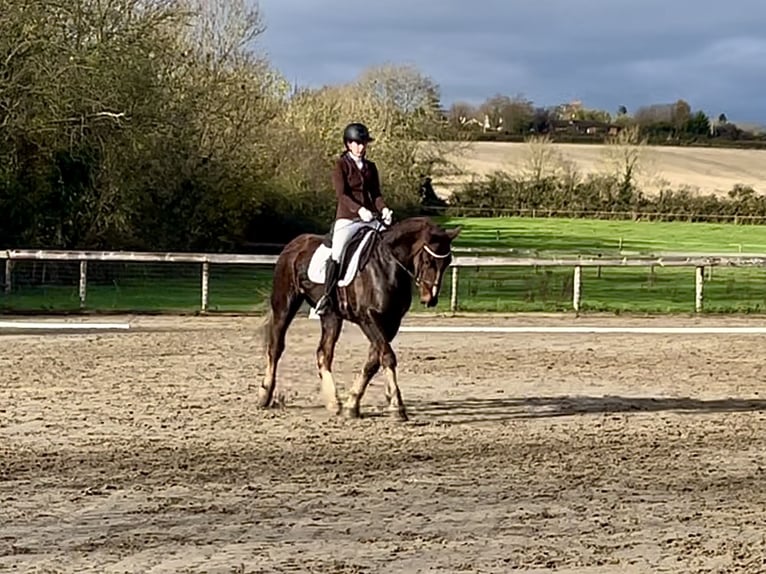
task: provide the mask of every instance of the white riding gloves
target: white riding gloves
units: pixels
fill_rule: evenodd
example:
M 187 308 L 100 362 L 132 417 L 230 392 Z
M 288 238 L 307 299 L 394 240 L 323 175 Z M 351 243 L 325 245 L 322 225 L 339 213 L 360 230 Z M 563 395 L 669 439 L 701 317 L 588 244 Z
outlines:
M 373 220 L 374 216 L 372 212 L 366 207 L 363 206 L 358 209 L 358 213 L 361 220 L 365 222 L 369 222 Z M 392 225 L 393 216 L 393 212 L 390 208 L 386 207 L 382 209 L 381 214 L 383 222 L 388 226 Z
M 368 209 L 363 206 L 359 208 L 358 213 L 362 221 L 367 222 L 368 222 L 372 221 L 373 217 L 373 216 L 372 212 Z

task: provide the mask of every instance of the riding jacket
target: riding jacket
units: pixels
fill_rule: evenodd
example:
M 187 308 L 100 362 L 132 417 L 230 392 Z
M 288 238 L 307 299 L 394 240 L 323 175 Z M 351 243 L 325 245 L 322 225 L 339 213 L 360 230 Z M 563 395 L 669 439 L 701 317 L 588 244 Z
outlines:
M 362 169 L 358 168 L 354 160 L 348 152 L 344 152 L 336 161 L 332 174 L 332 180 L 337 199 L 336 219 L 353 219 L 358 218 L 358 209 L 363 206 L 373 212 L 379 213 L 387 206 L 381 194 L 379 175 L 375 163 L 366 159 L 362 159 Z

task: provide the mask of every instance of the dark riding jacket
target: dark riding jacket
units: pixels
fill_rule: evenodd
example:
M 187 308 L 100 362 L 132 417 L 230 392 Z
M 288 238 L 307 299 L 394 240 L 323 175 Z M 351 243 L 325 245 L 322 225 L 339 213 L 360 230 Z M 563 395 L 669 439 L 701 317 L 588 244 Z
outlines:
M 344 152 L 336 161 L 332 174 L 332 180 L 337 199 L 336 219 L 346 218 L 351 219 L 358 218 L 358 211 L 360 207 L 364 206 L 374 213 L 379 213 L 387 206 L 381 194 L 378 170 L 374 162 L 364 159 L 361 171 L 348 153 Z

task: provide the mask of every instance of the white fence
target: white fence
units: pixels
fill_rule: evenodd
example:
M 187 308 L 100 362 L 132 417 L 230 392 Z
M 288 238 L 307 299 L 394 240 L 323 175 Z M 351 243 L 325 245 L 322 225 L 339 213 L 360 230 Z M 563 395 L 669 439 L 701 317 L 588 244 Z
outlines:
M 451 288 L 450 311 L 456 312 L 458 304 L 459 268 L 504 267 L 571 267 L 573 271 L 573 287 L 572 306 L 575 311 L 580 311 L 582 287 L 582 267 L 682 267 L 695 268 L 695 311 L 700 312 L 703 308 L 705 267 L 734 266 L 749 266 L 766 267 L 766 254 L 699 254 L 665 253 L 653 257 L 625 256 L 608 257 L 542 258 L 502 255 L 486 255 L 493 251 L 465 249 L 455 249 L 455 255 L 451 267 Z M 0 260 L 5 259 L 5 292 L 10 293 L 12 289 L 13 265 L 15 261 L 24 260 L 51 261 L 79 261 L 79 299 L 81 308 L 86 304 L 88 262 L 200 263 L 200 307 L 203 312 L 208 309 L 209 283 L 209 265 L 214 264 L 274 265 L 278 255 L 217 254 L 209 253 L 97 251 L 27 250 L 0 250 Z

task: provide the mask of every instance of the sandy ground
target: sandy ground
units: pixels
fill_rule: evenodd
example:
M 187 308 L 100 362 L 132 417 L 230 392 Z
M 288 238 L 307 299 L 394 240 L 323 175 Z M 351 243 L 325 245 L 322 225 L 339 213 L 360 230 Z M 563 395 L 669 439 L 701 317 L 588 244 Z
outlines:
M 651 194 L 658 190 L 663 180 L 674 189 L 688 186 L 702 193 L 726 194 L 737 184 L 749 185 L 759 192 L 766 192 L 766 150 L 719 149 L 660 146 L 648 146 L 642 151 L 639 177 L 642 189 Z M 448 195 L 456 183 L 470 181 L 472 175 L 481 177 L 495 170 L 505 170 L 511 172 L 522 169 L 527 163 L 529 147 L 525 143 L 507 142 L 474 142 L 460 145 L 460 152 L 449 156 L 466 173 L 456 177 L 442 177 L 434 180 L 434 189 L 441 195 Z M 574 163 L 582 173 L 600 172 L 604 170 L 604 145 L 553 144 L 553 148 L 566 160 Z
M 126 333 L 0 334 L 0 572 L 303 572 L 348 573 L 557 571 L 562 573 L 763 572 L 766 567 L 766 400 L 762 397 L 764 335 L 473 335 L 401 333 L 394 343 L 400 360 L 400 383 L 412 420 L 402 424 L 382 415 L 383 375 L 376 376 L 362 406 L 366 417 L 353 422 L 337 418 L 322 410 L 313 362 L 319 323 L 301 317 L 292 327 L 280 373 L 289 401 L 284 410 L 256 411 L 254 388 L 262 369 L 256 317 L 132 318 L 134 329 Z M 764 324 L 764 318 L 640 318 L 539 316 L 439 320 L 451 324 Z M 339 342 L 335 373 L 346 389 L 365 356 L 366 343 L 355 326 L 347 325 Z M 428 320 L 412 316 L 407 324 L 425 324 Z

